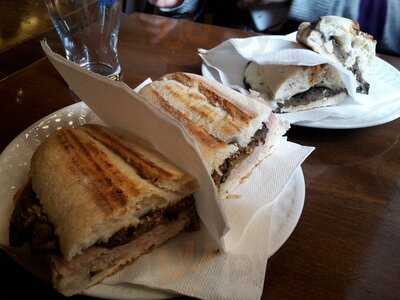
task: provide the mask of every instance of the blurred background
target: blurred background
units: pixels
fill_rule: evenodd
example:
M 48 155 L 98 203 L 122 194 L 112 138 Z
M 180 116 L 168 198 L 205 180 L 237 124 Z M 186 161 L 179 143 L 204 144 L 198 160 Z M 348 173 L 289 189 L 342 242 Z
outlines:
M 200 0 L 123 0 L 123 11 L 126 16 L 136 12 L 141 12 L 160 15 L 177 19 L 182 19 L 251 31 L 267 34 L 286 34 L 295 30 L 301 21 L 312 21 L 323 15 L 338 15 L 353 19 L 359 22 L 362 30 L 373 35 L 378 41 L 378 52 L 396 55 L 400 55 L 400 0 L 256 0 L 226 0 L 222 1 Z M 47 13 L 46 6 L 42 0 L 0 0 L 0 79 L 44 56 L 37 42 L 45 35 L 51 37 L 52 25 Z M 161 28 L 162 24 L 143 24 L 156 32 L 166 28 Z

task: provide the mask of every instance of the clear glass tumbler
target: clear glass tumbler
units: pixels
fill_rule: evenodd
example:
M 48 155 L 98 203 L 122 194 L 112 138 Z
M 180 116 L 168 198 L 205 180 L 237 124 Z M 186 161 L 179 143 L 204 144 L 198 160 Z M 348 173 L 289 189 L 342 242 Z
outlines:
M 120 24 L 122 0 L 44 0 L 48 9 L 50 17 L 63 45 L 67 59 L 80 65 L 81 67 L 108 77 L 115 80 L 119 80 L 121 69 L 118 58 L 117 49 L 118 35 Z

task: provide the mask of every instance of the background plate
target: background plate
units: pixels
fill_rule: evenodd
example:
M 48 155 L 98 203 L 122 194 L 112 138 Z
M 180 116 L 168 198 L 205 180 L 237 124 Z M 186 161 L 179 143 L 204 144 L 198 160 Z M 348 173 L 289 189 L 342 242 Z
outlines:
M 397 104 L 389 111 L 384 111 L 381 113 L 375 110 L 373 114 L 366 114 L 361 117 L 357 118 L 327 118 L 319 121 L 309 122 L 299 122 L 292 125 L 315 128 L 334 129 L 350 129 L 370 127 L 380 125 L 394 120 L 400 117 L 400 101 L 397 101 Z M 400 68 L 400 58 L 396 57 L 379 55 L 383 57 L 379 59 L 383 64 L 386 68 L 393 69 Z M 216 80 L 221 83 L 220 77 L 217 71 L 213 68 L 208 66 L 203 63 L 201 68 L 203 76 L 207 78 Z M 387 59 L 390 63 L 386 62 Z

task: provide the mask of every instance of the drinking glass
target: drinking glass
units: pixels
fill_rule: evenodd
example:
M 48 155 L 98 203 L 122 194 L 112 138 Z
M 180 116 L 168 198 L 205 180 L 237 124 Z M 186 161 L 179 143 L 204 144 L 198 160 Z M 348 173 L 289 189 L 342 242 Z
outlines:
M 94 1 L 86 0 L 44 0 L 53 24 L 63 45 L 67 59 L 80 65 L 81 67 L 116 80 L 120 79 L 121 68 L 119 63 L 117 50 L 118 35 L 120 24 L 122 0 L 98 0 Z

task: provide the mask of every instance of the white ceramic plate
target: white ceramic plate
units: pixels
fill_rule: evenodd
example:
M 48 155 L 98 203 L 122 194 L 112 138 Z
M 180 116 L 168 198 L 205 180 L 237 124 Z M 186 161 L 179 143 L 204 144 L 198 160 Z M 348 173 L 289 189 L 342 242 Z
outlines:
M 31 157 L 36 148 L 40 145 L 43 140 L 56 130 L 61 128 L 78 126 L 87 123 L 100 123 L 99 119 L 84 103 L 80 102 L 64 108 L 42 119 L 31 126 L 16 137 L 5 149 L 0 156 L 0 211 L 7 211 L 7 206 L 12 205 L 12 198 L 17 189 L 25 183 L 27 179 Z M 273 216 L 270 255 L 274 254 L 283 244 L 287 240 L 294 229 L 300 217 L 303 207 L 305 195 L 305 186 L 303 172 L 299 166 L 292 179 L 287 185 L 273 206 L 274 211 Z M 171 297 L 171 294 L 131 284 L 121 284 L 115 285 L 99 284 L 83 292 L 84 294 L 101 298 L 124 299 L 163 299 Z M 8 227 L 3 225 L 0 229 L 0 236 L 8 235 Z
M 394 120 L 400 117 L 400 101 L 397 101 L 390 110 L 384 109 L 382 111 L 376 110 L 370 113 L 361 115 L 360 117 L 348 118 L 328 118 L 318 121 L 298 122 L 294 125 L 298 126 L 329 129 L 349 129 L 362 128 L 380 125 Z M 219 82 L 221 82 L 218 72 L 214 69 L 202 63 L 202 73 L 204 77 L 217 80 Z M 396 68 L 378 57 L 380 63 L 377 65 L 386 69 L 396 70 Z M 400 67 L 400 59 L 391 57 L 393 62 L 396 61 Z M 391 72 L 392 75 L 399 72 Z M 388 80 L 391 80 L 390 75 L 389 76 Z M 387 59 L 386 55 L 384 59 Z

